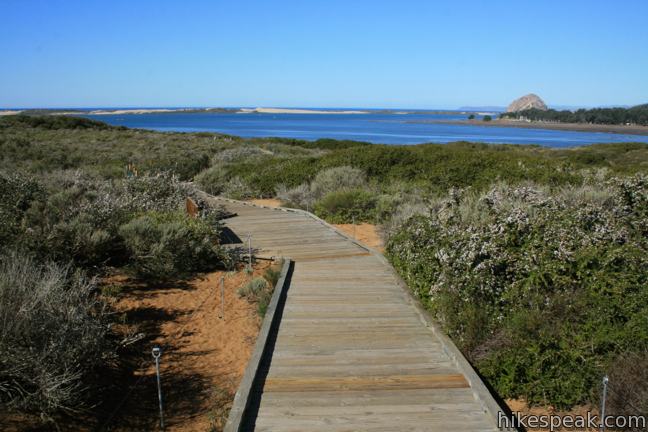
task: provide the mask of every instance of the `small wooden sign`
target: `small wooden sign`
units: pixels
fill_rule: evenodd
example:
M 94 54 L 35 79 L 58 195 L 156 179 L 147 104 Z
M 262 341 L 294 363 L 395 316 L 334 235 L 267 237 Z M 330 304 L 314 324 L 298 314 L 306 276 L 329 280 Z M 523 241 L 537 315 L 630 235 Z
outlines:
M 186 210 L 188 215 L 193 218 L 197 218 L 199 214 L 199 208 L 198 206 L 192 198 L 188 197 L 186 200 Z

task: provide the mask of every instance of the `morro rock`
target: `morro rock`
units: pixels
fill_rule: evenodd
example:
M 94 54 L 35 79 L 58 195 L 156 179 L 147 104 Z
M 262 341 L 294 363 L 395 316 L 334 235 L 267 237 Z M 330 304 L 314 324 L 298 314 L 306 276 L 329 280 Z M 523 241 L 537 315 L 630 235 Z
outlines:
M 521 111 L 529 109 L 547 110 L 548 108 L 542 99 L 538 96 L 534 94 L 528 94 L 517 99 L 512 102 L 507 108 L 507 112 L 514 112 Z

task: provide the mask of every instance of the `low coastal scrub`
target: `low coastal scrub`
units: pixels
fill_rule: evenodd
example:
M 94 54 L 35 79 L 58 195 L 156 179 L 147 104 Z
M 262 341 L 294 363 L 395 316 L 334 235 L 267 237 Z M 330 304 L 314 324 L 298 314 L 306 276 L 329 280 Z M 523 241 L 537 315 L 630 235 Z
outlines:
M 453 190 L 445 197 L 432 202 L 429 215 L 413 217 L 389 240 L 388 256 L 409 285 L 436 317 L 447 332 L 503 397 L 523 397 L 531 403 L 568 407 L 591 400 L 602 375 L 612 368 L 615 358 L 621 354 L 645 352 L 648 345 L 648 176 L 638 175 L 627 178 L 612 178 L 606 182 L 554 188 L 533 184 L 512 186 L 501 183 L 482 193 Z
M 193 188 L 166 171 L 140 175 L 124 172 L 121 177 L 105 176 L 95 167 L 85 170 L 42 169 L 43 165 L 26 163 L 19 170 L 3 155 L 0 177 L 0 332 L 0 401 L 4 411 L 32 414 L 45 423 L 66 423 L 65 416 L 92 416 L 97 407 L 111 403 L 104 399 L 107 391 L 120 383 L 103 384 L 101 376 L 128 376 L 128 363 L 123 361 L 124 351 L 115 346 L 116 335 L 111 328 L 118 318 L 103 300 L 104 296 L 118 294 L 114 288 L 97 289 L 91 277 L 130 270 L 145 282 L 184 277 L 231 263 L 232 259 L 218 244 L 222 211 L 202 206 L 197 218 L 190 218 L 183 210 L 186 197 L 196 197 Z M 88 132 L 89 128 L 68 129 L 71 134 Z M 0 145 L 6 136 L 0 134 Z
M 148 212 L 119 227 L 119 235 L 123 238 L 130 257 L 129 266 L 138 277 L 150 280 L 166 280 L 184 277 L 203 271 L 212 270 L 222 262 L 224 253 L 218 246 L 218 230 L 207 221 L 200 218 L 191 218 L 185 212 Z
M 64 263 L 71 262 L 83 268 L 98 270 L 100 266 L 108 264 L 120 265 L 129 258 L 123 239 L 119 233 L 119 227 L 141 213 L 148 211 L 176 211 L 191 192 L 188 187 L 180 182 L 173 175 L 164 174 L 119 180 L 105 180 L 90 177 L 80 172 L 57 172 L 41 177 L 4 173 L 0 171 L 0 185 L 2 196 L 0 211 L 4 216 L 0 222 L 0 235 L 5 240 L 0 248 L 13 248 L 44 258 Z
M 283 259 L 279 262 L 274 264 L 266 269 L 260 277 L 256 277 L 247 282 L 245 285 L 238 290 L 238 295 L 241 297 L 246 298 L 249 302 L 257 304 L 257 311 L 262 318 L 266 312 L 272 297 L 275 287 L 279 279 L 281 272 L 281 267 L 283 264 Z
M 48 262 L 41 264 L 31 259 L 14 253 L 0 256 L 0 402 L 9 409 L 35 413 L 46 419 L 59 413 L 77 414 L 90 408 L 91 404 L 98 401 L 93 398 L 95 372 L 109 363 L 115 351 L 107 335 L 109 331 L 107 312 L 105 306 L 95 294 L 95 282 L 70 267 Z
M 371 222 L 375 221 L 376 195 L 368 191 L 359 189 L 352 189 L 350 190 L 342 190 L 328 193 L 320 200 L 315 203 L 315 214 L 324 219 L 333 223 Z
M 601 374 L 616 367 L 622 377 L 633 375 L 631 365 L 646 352 L 646 236 L 646 181 L 648 145 L 636 143 L 595 145 L 569 149 L 549 149 L 535 146 L 491 145 L 461 142 L 444 145 L 389 146 L 350 141 L 320 140 L 311 142 L 281 138 L 247 139 L 209 133 L 167 133 L 112 127 L 99 122 L 68 117 L 3 116 L 0 120 L 0 252 L 3 266 L 8 286 L 24 286 L 23 295 L 37 295 L 53 273 L 62 275 L 47 303 L 39 304 L 30 320 L 37 323 L 39 315 L 60 314 L 37 331 L 50 332 L 71 328 L 66 319 L 79 319 L 81 328 L 70 332 L 85 346 L 71 346 L 69 355 L 83 358 L 94 343 L 97 355 L 112 356 L 109 332 L 104 332 L 105 308 L 90 280 L 81 276 L 128 270 L 144 281 L 179 278 L 220 266 L 232 269 L 237 257 L 218 245 L 221 211 L 203 206 L 196 220 L 183 214 L 184 200 L 190 196 L 199 201 L 190 181 L 209 193 L 241 198 L 279 198 L 286 205 L 308 209 L 331 222 L 369 221 L 381 224 L 389 239 L 388 253 L 394 265 L 476 366 L 503 396 L 523 396 L 533 403 L 565 407 L 594 398 L 593 389 Z M 66 369 L 78 357 L 51 357 L 53 371 L 70 371 L 77 380 L 52 403 L 27 380 L 45 375 L 32 359 L 16 367 L 0 358 L 0 396 L 4 405 L 23 412 L 37 412 L 48 418 L 97 402 L 90 392 L 73 390 L 93 388 L 90 370 Z M 244 292 L 265 313 L 277 272 Z M 25 349 L 16 335 L 2 339 L 2 354 Z M 35 359 L 48 336 L 34 334 Z M 7 323 L 23 319 L 3 306 Z M 17 284 L 15 280 L 30 267 L 29 283 Z M 88 364 L 101 367 L 105 358 L 88 357 Z M 28 390 L 28 394 L 9 386 L 7 379 Z M 118 295 L 116 288 L 105 287 L 105 294 Z M 13 292 L 11 304 L 23 304 Z M 69 289 L 71 298 L 56 299 Z M 631 403 L 642 404 L 642 396 L 636 396 Z M 88 335 L 77 333 L 87 326 Z M 89 292 L 86 298 L 73 292 Z
M 265 278 L 261 277 L 255 277 L 244 285 L 243 287 L 239 288 L 238 293 L 240 297 L 243 297 L 251 301 L 256 301 L 260 293 L 267 288 L 268 284 Z
M 376 204 L 375 194 L 369 191 L 365 173 L 359 169 L 348 166 L 342 166 L 325 169 L 318 173 L 310 183 L 304 183 L 290 189 L 281 184 L 277 189 L 277 196 L 285 205 L 309 210 L 313 208 L 317 215 L 335 223 L 349 223 L 355 219 L 359 221 L 373 221 Z

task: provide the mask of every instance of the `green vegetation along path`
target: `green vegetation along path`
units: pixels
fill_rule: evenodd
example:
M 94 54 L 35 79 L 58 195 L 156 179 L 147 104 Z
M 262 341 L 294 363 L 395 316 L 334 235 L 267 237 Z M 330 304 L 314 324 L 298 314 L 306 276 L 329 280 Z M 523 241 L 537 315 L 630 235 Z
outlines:
M 307 213 L 266 208 L 230 201 L 215 199 L 237 216 L 226 219 L 226 225 L 243 243 L 250 233 L 257 256 L 285 256 L 295 261 L 274 346 L 266 362 L 267 375 L 252 396 L 253 402 L 244 415 L 244 430 L 279 431 L 490 431 L 497 430 L 495 420 L 497 406 L 483 384 L 451 342 L 422 313 L 381 255 L 363 247 Z

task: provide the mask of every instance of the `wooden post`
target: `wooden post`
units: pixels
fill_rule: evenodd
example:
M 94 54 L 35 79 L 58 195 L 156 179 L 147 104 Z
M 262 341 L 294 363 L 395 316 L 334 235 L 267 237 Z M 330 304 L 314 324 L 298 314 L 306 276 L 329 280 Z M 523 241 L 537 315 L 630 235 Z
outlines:
M 220 318 L 223 319 L 224 317 L 224 300 L 225 302 L 224 295 L 224 276 L 222 276 L 221 279 L 221 309 Z

